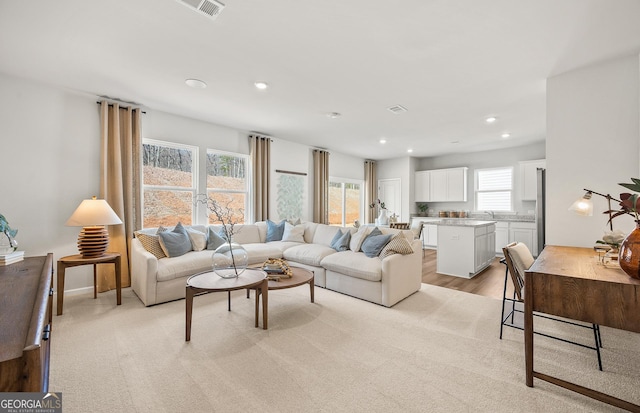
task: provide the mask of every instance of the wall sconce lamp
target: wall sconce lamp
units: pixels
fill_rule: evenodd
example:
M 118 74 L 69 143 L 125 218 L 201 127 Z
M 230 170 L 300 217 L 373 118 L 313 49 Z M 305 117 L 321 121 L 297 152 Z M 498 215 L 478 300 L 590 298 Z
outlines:
M 607 212 L 609 216 L 609 222 L 610 230 L 613 231 L 611 208 L 611 201 L 613 200 L 618 202 L 622 202 L 608 194 L 603 194 L 587 189 L 582 189 L 586 192 L 584 196 L 577 200 L 569 207 L 569 211 L 571 211 L 579 215 L 588 216 L 593 216 L 593 203 L 591 199 L 593 193 L 603 197 L 607 199 L 608 204 L 608 208 Z
M 112 225 L 123 224 L 120 219 L 109 205 L 104 199 L 97 199 L 94 195 L 91 199 L 84 199 L 66 223 L 65 226 L 81 226 L 83 227 L 78 237 L 78 248 L 83 258 L 94 258 L 102 256 L 106 252 L 109 242 L 109 234 L 106 225 Z

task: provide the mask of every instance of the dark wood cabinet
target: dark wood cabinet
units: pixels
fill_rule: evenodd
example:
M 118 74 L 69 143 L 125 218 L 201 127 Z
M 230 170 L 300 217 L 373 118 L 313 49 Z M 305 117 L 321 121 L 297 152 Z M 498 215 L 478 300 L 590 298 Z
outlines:
M 27 392 L 48 392 L 50 341 L 52 323 L 53 267 L 52 253 L 41 257 L 29 257 L 20 262 L 0 267 L 0 392 L 22 391 Z

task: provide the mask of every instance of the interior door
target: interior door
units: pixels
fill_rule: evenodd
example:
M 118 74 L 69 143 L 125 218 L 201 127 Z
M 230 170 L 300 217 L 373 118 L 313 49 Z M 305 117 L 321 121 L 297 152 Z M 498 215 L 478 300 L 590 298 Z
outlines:
M 393 179 L 383 179 L 378 181 L 378 196 L 381 201 L 384 202 L 388 212 L 389 217 L 394 213 L 399 217 L 398 222 L 408 222 L 408 217 L 406 221 L 403 221 L 401 214 L 401 181 L 398 177 Z

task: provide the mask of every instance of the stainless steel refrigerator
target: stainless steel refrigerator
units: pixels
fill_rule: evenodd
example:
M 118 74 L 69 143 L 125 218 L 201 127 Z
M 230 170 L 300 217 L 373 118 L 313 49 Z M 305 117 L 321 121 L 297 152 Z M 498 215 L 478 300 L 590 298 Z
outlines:
M 537 233 L 537 251 L 533 252 L 536 257 L 541 252 L 545 245 L 545 223 L 546 193 L 546 170 L 543 168 L 537 168 L 537 193 L 535 211 L 535 218 Z

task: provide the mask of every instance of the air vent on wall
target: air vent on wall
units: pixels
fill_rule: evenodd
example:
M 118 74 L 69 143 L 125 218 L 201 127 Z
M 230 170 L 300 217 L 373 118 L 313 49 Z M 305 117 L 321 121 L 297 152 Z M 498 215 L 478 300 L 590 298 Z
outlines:
M 407 109 L 404 107 L 400 105 L 395 105 L 388 108 L 387 109 L 393 113 L 396 114 L 407 112 Z
M 201 14 L 211 19 L 216 19 L 223 9 L 224 9 L 225 5 L 219 1 L 213 0 L 175 0 L 180 3 Z

